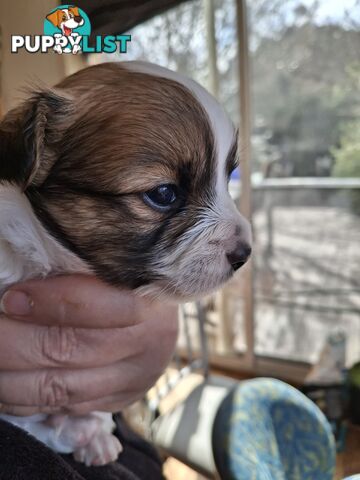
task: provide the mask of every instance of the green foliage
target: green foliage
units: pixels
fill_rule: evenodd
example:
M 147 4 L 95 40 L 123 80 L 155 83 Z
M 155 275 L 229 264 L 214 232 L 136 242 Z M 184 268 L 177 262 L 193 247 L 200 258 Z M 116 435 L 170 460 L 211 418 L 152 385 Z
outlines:
M 345 30 L 340 26 L 331 25 L 319 26 L 308 21 L 299 26 L 294 26 L 283 30 L 277 37 L 261 39 L 253 55 L 254 80 L 253 84 L 255 121 L 259 119 L 273 132 L 270 143 L 280 151 L 282 165 L 287 165 L 286 171 L 295 176 L 331 175 L 331 148 L 340 142 L 341 126 L 345 119 L 351 120 L 358 117 L 360 108 L 360 96 L 359 79 L 360 65 L 357 47 L 359 38 L 358 32 Z M 327 167 L 322 167 L 322 158 L 328 158 Z
M 332 153 L 335 160 L 333 171 L 333 176 L 342 177 L 360 177 L 360 120 L 347 123 L 344 127 L 340 142 L 340 147 L 332 149 Z
M 344 126 L 340 142 L 340 147 L 332 149 L 332 153 L 335 159 L 335 162 L 332 174 L 337 177 L 360 177 L 360 120 L 357 121 L 349 122 Z M 357 190 L 351 192 L 351 203 L 354 213 L 360 215 L 360 192 Z

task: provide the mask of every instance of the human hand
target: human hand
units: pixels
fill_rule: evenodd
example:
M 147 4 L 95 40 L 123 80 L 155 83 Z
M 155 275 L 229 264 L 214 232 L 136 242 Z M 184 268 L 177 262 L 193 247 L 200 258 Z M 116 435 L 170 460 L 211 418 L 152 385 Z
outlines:
M 94 277 L 79 275 L 53 277 L 42 280 L 32 280 L 25 283 L 12 286 L 3 296 L 1 304 L 0 325 L 0 412 L 16 415 L 29 415 L 40 412 L 49 413 L 67 412 L 74 414 L 84 414 L 96 410 L 115 412 L 142 397 L 167 366 L 174 350 L 177 334 L 177 308 L 142 298 L 130 292 L 107 285 Z

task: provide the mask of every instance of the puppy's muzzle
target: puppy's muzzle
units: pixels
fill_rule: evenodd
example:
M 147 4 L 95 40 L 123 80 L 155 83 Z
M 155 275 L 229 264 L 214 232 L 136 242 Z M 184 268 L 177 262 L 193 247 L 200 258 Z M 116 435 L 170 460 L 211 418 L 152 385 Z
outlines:
M 231 252 L 226 255 L 229 262 L 234 271 L 238 270 L 241 267 L 247 262 L 251 254 L 251 246 L 246 243 L 238 242 L 234 251 Z

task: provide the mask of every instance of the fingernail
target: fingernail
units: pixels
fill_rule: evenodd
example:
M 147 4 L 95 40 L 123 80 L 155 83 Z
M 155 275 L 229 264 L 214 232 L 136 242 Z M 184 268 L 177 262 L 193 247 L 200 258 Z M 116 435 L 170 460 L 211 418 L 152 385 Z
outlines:
M 32 299 L 25 293 L 20 291 L 14 290 L 8 290 L 3 296 L 0 303 L 1 309 L 3 312 L 9 315 L 20 316 L 25 316 L 30 314 L 34 303 Z

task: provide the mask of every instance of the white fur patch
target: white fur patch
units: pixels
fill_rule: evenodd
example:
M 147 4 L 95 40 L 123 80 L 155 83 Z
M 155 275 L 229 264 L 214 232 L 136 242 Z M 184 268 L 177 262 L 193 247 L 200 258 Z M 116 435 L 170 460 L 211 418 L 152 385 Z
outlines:
M 90 268 L 79 258 L 60 244 L 51 236 L 47 232 L 35 215 L 26 197 L 19 188 L 9 183 L 1 183 L 0 189 L 0 294 L 12 284 L 34 278 L 44 277 L 51 274 L 79 272 L 90 273 Z

